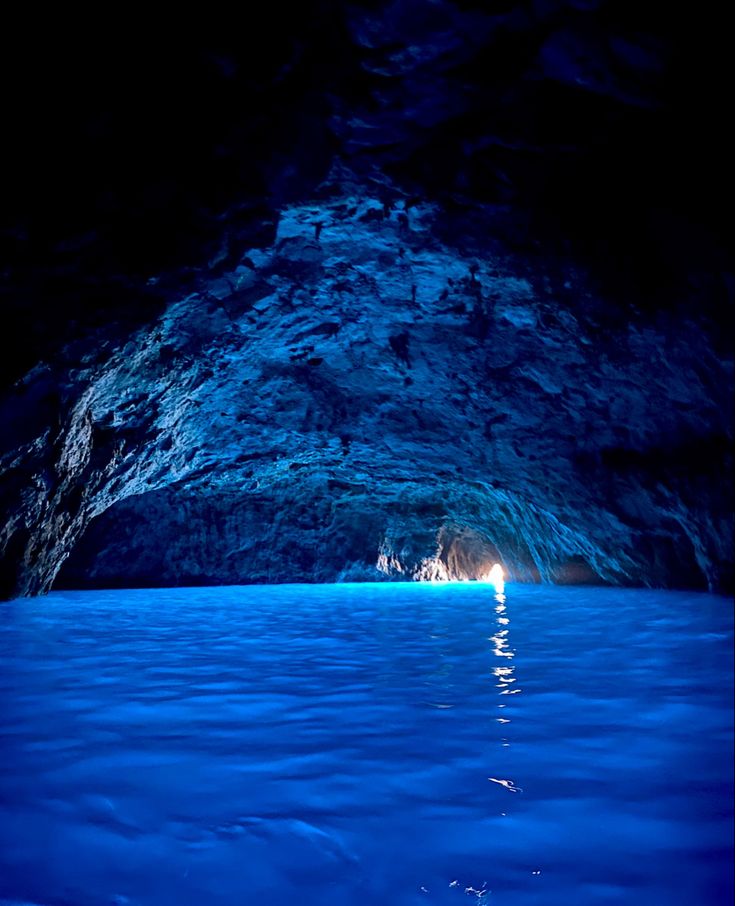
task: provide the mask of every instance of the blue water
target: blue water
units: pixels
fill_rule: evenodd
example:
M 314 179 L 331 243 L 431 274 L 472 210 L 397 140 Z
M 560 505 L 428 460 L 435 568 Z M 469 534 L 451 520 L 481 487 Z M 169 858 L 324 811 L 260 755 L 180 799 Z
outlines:
M 294 586 L 59 593 L 0 606 L 0 904 L 96 904 L 299 904 L 579 904 L 730 904 L 732 896 L 733 608 L 729 599 L 686 593 L 509 586 L 504 604 L 487 585 Z

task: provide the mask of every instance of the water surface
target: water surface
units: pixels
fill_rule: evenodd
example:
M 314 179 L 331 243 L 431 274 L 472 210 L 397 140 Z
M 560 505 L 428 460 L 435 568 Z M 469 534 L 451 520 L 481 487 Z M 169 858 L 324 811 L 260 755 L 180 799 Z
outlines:
M 315 904 L 545 904 L 716 904 L 732 902 L 733 607 L 728 599 L 688 593 L 509 586 L 503 603 L 488 585 L 293 586 L 56 593 L 0 606 L 0 904 L 102 904 Z

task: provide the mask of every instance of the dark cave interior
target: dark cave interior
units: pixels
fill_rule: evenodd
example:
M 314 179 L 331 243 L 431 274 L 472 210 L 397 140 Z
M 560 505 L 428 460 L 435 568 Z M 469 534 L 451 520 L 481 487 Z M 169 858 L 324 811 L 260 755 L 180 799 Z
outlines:
M 161 29 L 143 23 L 51 13 L 40 32 L 32 20 L 12 22 L 3 39 L 4 129 L 0 239 L 3 352 L 0 362 L 0 506 L 0 596 L 7 598 L 72 587 L 478 577 L 497 558 L 516 580 L 608 583 L 732 591 L 733 288 L 727 32 L 713 11 L 597 0 L 480 3 L 467 0 L 364 0 L 350 4 L 312 1 L 297 5 L 271 4 L 243 24 L 202 16 Z

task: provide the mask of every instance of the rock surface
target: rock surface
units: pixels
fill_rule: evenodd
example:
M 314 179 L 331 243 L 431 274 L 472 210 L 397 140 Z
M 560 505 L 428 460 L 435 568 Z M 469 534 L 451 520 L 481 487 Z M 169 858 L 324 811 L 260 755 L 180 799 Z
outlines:
M 732 590 L 732 352 L 726 332 L 734 278 L 717 217 L 701 200 L 718 176 L 719 145 L 695 186 L 680 175 L 702 158 L 691 135 L 672 141 L 683 116 L 700 126 L 709 107 L 682 78 L 678 23 L 663 32 L 620 9 L 617 18 L 591 4 L 506 5 L 491 14 L 475 3 L 317 5 L 325 18 L 267 27 L 270 67 L 253 74 L 246 47 L 202 38 L 195 58 L 217 93 L 211 104 L 197 93 L 193 110 L 209 114 L 201 126 L 183 121 L 180 95 L 154 135 L 154 163 L 176 158 L 175 141 L 197 135 L 167 181 L 143 152 L 128 175 L 140 194 L 126 198 L 127 182 L 105 172 L 106 209 L 98 180 L 82 192 L 78 217 L 59 218 L 41 198 L 25 218 L 12 208 L 4 235 L 11 251 L 3 288 L 31 338 L 6 356 L 7 386 L 1 397 L 0 502 L 6 515 L 0 535 L 0 595 L 35 594 L 57 582 L 73 586 L 366 579 L 479 578 L 499 559 L 513 579 L 553 581 L 597 581 Z M 79 130 L 118 162 L 112 140 L 127 102 L 111 106 L 112 125 L 93 132 L 86 107 Z M 150 53 L 143 72 L 157 89 L 136 128 L 151 117 L 164 87 Z M 175 75 L 191 69 L 163 55 Z M 50 177 L 57 202 L 69 193 Z M 184 184 L 181 205 L 170 202 Z

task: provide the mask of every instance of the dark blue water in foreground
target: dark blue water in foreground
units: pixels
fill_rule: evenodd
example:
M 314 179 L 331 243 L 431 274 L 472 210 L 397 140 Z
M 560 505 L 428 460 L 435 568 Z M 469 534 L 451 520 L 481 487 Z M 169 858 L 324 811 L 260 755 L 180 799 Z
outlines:
M 59 593 L 0 606 L 0 902 L 4 904 L 408 904 L 689 904 L 732 902 L 733 613 L 728 599 L 681 593 L 509 586 L 504 606 L 487 585 L 352 585 Z

